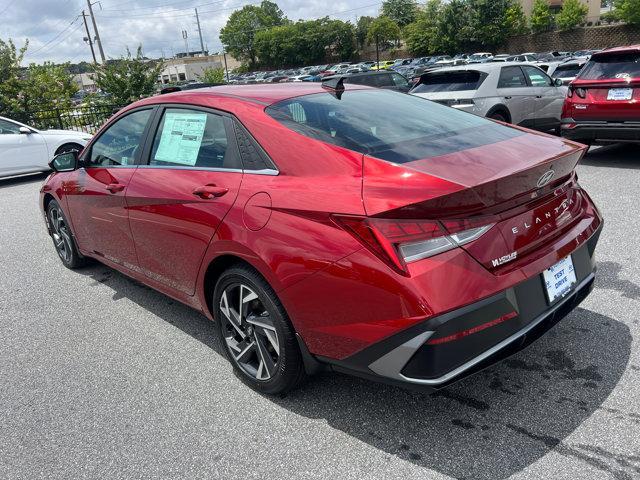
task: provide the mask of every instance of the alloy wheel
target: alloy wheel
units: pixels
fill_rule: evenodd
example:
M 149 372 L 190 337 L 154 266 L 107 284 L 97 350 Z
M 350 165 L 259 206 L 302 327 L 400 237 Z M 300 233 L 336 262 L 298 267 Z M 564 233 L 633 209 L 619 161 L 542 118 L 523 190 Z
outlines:
M 270 379 L 276 374 L 280 353 L 280 344 L 277 332 L 272 318 L 255 291 L 246 285 L 237 283 L 229 286 L 222 293 L 219 306 L 222 313 L 223 333 L 227 347 L 236 364 L 248 375 L 256 380 L 265 381 Z
M 72 241 L 69 229 L 60 211 L 57 207 L 52 207 L 49 211 L 49 218 L 52 234 L 53 241 L 57 252 L 63 261 L 67 262 L 67 263 L 71 261 L 72 251 Z

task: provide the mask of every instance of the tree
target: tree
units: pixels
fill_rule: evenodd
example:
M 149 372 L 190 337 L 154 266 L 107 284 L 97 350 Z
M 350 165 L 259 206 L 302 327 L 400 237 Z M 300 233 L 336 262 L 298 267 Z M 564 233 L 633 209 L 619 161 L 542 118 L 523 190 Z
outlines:
M 527 19 L 521 4 L 519 1 L 516 0 L 511 2 L 511 4 L 506 12 L 506 23 L 508 31 L 508 35 L 511 36 L 524 35 L 529 31 Z
M 28 42 L 22 47 L 18 49 L 10 38 L 7 42 L 0 40 L 0 110 L 11 110 L 17 108 L 17 98 L 20 88 L 20 66 L 28 47 Z
M 313 64 L 324 61 L 326 56 L 337 57 L 341 60 L 346 60 L 351 58 L 355 50 L 355 29 L 350 23 L 325 17 L 318 20 L 302 21 L 274 27 L 257 32 L 255 38 L 255 48 L 259 65 L 269 67 L 279 68 Z
M 367 37 L 368 31 L 372 22 L 374 21 L 374 17 L 367 16 L 363 16 L 358 19 L 356 26 L 356 40 L 359 48 L 363 49 L 367 42 Z
M 533 6 L 530 21 L 531 28 L 534 33 L 540 33 L 546 31 L 551 27 L 552 17 L 549 6 L 548 0 L 535 0 Z
M 103 65 L 95 66 L 95 81 L 98 88 L 109 95 L 109 102 L 119 105 L 123 105 L 137 100 L 155 93 L 157 78 L 163 67 L 162 63 L 143 60 L 142 46 L 138 46 L 135 58 L 128 49 L 126 57 L 109 61 Z
M 438 45 L 437 37 L 438 25 L 442 12 L 442 4 L 441 0 L 429 0 L 426 4 L 424 10 L 420 11 L 417 17 L 416 21 L 406 26 L 404 30 L 403 37 L 406 42 L 407 48 L 412 55 L 421 56 L 437 53 Z
M 224 28 L 221 29 L 220 36 L 221 42 L 225 45 L 226 51 L 233 55 L 235 58 L 248 63 L 251 69 L 256 65 L 257 61 L 255 42 L 255 38 L 258 33 L 272 27 L 284 25 L 290 23 L 276 4 L 267 0 L 264 0 L 259 6 L 251 5 L 246 5 L 242 9 L 234 11 L 230 16 Z
M 402 35 L 398 24 L 388 17 L 380 16 L 372 22 L 367 35 L 367 41 L 373 44 L 378 43 L 383 45 L 392 42 L 398 41 Z
M 588 13 L 588 7 L 579 0 L 564 0 L 560 13 L 556 16 L 556 24 L 560 30 L 571 30 L 584 23 Z
M 45 61 L 42 65 L 30 64 L 20 82 L 19 91 L 17 98 L 18 103 L 16 106 L 19 110 L 26 111 L 51 110 L 57 108 L 67 108 L 72 106 L 71 98 L 79 89 L 69 72 L 69 63 L 58 65 Z
M 640 24 L 640 0 L 615 0 L 614 4 L 615 6 L 616 17 L 625 22 L 632 24 Z
M 443 7 L 441 16 L 438 22 L 436 38 L 437 40 L 437 50 L 433 53 L 442 53 L 453 54 L 458 52 L 466 46 L 469 38 L 471 27 L 471 20 L 468 5 L 464 0 L 452 0 Z
M 223 68 L 219 67 L 217 68 L 207 68 L 203 70 L 202 75 L 199 77 L 202 82 L 212 84 L 216 84 L 225 83 L 225 73 Z
M 382 2 L 381 16 L 387 17 L 394 21 L 398 26 L 403 27 L 415 21 L 418 13 L 418 8 L 415 0 L 387 0 Z
M 509 27 L 507 21 L 507 11 L 511 5 L 511 0 L 468 0 L 468 4 L 470 19 L 469 40 L 490 47 L 495 47 L 503 44 L 507 37 L 509 32 Z

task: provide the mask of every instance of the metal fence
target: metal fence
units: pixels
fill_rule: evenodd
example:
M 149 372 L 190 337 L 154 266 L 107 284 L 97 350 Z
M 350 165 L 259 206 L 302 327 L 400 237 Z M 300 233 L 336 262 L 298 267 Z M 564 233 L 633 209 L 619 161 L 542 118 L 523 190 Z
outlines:
M 95 105 L 97 106 L 61 108 L 31 111 L 5 112 L 1 112 L 0 115 L 20 122 L 38 129 L 62 129 L 80 131 L 93 134 L 99 128 L 115 113 L 123 107 L 116 105 Z

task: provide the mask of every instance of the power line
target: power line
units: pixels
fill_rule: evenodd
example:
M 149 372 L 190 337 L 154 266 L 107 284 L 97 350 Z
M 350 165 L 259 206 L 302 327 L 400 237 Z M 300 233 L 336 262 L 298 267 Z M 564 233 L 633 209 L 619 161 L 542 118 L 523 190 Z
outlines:
M 10 0 L 6 7 L 1 11 L 0 12 L 0 16 L 4 14 L 7 10 L 15 4 L 16 0 Z
M 30 56 L 41 51 L 57 39 L 71 28 L 74 24 L 74 23 L 78 21 L 80 17 L 76 16 L 65 28 L 54 37 L 50 40 L 41 46 L 37 49 L 32 51 L 27 51 L 26 56 Z M 78 26 L 82 26 L 81 22 Z

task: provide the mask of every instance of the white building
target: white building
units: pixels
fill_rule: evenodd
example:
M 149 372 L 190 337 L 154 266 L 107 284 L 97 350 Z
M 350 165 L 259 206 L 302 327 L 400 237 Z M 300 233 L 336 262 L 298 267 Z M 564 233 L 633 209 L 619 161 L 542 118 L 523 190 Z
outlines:
M 207 55 L 209 56 L 173 58 L 165 61 L 164 67 L 159 76 L 158 81 L 163 84 L 167 84 L 185 81 L 198 81 L 205 70 L 213 68 L 225 68 L 223 55 Z M 240 62 L 228 55 L 226 57 L 228 71 L 230 71 L 240 66 Z

